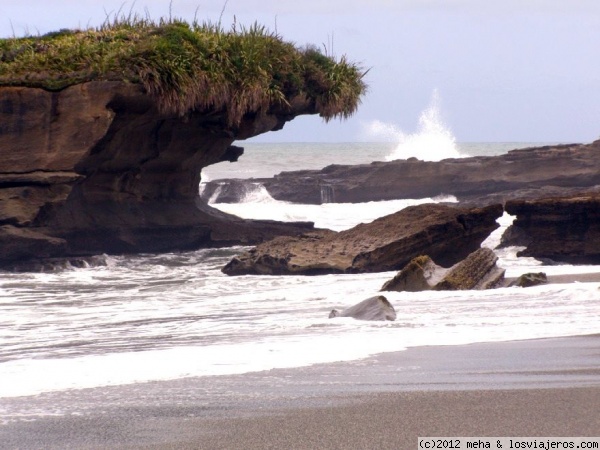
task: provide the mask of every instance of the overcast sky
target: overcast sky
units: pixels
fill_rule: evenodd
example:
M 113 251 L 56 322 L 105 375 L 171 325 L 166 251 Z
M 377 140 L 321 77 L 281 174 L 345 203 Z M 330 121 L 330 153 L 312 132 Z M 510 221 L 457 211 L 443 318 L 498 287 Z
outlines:
M 217 22 L 225 5 L 222 24 L 229 27 L 235 14 L 238 23 L 250 24 L 257 21 L 276 31 L 285 39 L 300 44 L 325 45 L 338 56 L 344 55 L 370 69 L 366 79 L 370 89 L 357 114 L 350 120 L 325 124 L 318 117 L 297 118 L 281 131 L 265 135 L 261 140 L 280 141 L 339 141 L 372 140 L 378 137 L 366 132 L 375 120 L 390 124 L 406 132 L 415 131 L 420 113 L 429 105 L 434 89 L 438 92 L 442 118 L 460 142 L 588 142 L 600 138 L 600 0 L 228 0 L 172 0 L 172 15 L 192 20 L 197 9 L 199 19 Z M 100 25 L 108 13 L 133 9 L 145 15 L 146 8 L 153 18 L 169 15 L 169 0 L 139 0 L 135 3 L 111 0 L 0 0 L 0 36 L 44 33 L 62 28 L 81 28 Z

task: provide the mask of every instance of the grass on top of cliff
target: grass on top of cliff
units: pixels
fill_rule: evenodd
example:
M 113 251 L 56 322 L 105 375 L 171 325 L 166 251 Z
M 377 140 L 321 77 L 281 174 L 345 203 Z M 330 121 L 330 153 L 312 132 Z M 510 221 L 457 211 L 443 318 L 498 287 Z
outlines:
M 23 86 L 59 90 L 75 84 L 95 80 L 122 80 L 142 84 L 157 101 L 162 111 L 182 115 L 194 110 L 207 111 L 226 111 L 229 123 L 238 124 L 245 113 L 268 109 L 272 104 L 285 107 L 291 99 L 299 95 L 306 95 L 315 105 L 316 112 L 327 120 L 337 117 L 346 118 L 354 113 L 366 88 L 363 78 L 365 73 L 359 65 L 350 62 L 344 57 L 338 60 L 322 53 L 315 47 L 300 48 L 282 40 L 279 36 L 256 24 L 250 27 L 234 26 L 227 32 L 218 25 L 193 23 L 175 19 L 162 19 L 158 22 L 137 18 L 121 18 L 97 28 L 84 31 L 63 30 L 41 36 L 0 39 L 0 86 Z

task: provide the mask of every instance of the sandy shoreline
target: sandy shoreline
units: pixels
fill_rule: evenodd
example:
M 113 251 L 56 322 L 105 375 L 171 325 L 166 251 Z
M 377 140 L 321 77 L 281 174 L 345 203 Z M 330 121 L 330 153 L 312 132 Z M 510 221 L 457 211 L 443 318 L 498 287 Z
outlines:
M 600 282 L 600 272 L 592 272 L 588 273 L 571 274 L 555 275 L 549 275 L 548 278 L 549 283 L 562 283 L 585 282 Z
M 434 391 L 401 392 L 357 397 L 348 405 L 272 412 L 269 416 L 213 420 L 209 419 L 196 419 L 177 424 L 176 429 L 183 436 L 168 443 L 127 447 L 154 449 L 267 449 L 413 449 L 417 448 L 417 437 L 440 436 L 598 436 L 600 427 L 598 408 L 600 404 L 600 388 L 565 388 L 561 389 Z
M 382 354 L 365 360 L 223 377 L 207 377 L 43 394 L 39 396 L 0 400 L 5 425 L 0 426 L 0 448 L 77 448 L 219 449 L 308 448 L 415 448 L 417 436 L 433 435 L 468 436 L 600 436 L 600 335 L 440 347 L 422 347 L 396 353 Z M 38 414 L 50 410 L 57 416 Z

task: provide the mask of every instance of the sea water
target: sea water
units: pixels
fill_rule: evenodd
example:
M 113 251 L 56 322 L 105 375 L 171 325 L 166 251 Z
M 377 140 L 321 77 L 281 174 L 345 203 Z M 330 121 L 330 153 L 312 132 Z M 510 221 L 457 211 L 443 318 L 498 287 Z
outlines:
M 374 295 L 394 273 L 309 276 L 226 276 L 220 270 L 231 258 L 247 249 L 239 247 L 173 253 L 129 256 L 101 255 L 87 268 L 66 267 L 49 273 L 0 273 L 0 397 L 28 396 L 46 392 L 201 376 L 234 374 L 358 359 L 382 352 L 401 351 L 410 347 L 590 334 L 600 332 L 600 283 L 551 284 L 524 289 L 514 287 L 483 291 L 385 293 L 397 312 L 396 322 L 367 322 L 346 318 L 328 319 L 331 308 L 345 308 Z M 457 143 L 439 122 L 434 113 L 425 111 L 420 132 L 400 136 L 392 143 L 240 143 L 247 150 L 238 163 L 220 163 L 202 171 L 203 181 L 229 177 L 246 178 L 268 177 L 285 170 L 319 169 L 330 164 L 355 164 L 414 156 L 424 159 L 502 154 L 511 149 L 536 145 L 529 143 Z M 275 201 L 258 182 L 242 203 L 212 205 L 242 217 L 314 221 L 316 226 L 342 230 L 422 202 L 455 201 L 452 195 L 430 199 L 404 199 L 356 204 L 301 205 Z M 550 275 L 577 272 L 600 272 L 600 266 L 545 266 L 532 258 L 517 258 L 518 247 L 498 250 L 499 262 L 510 277 L 533 271 L 543 271 Z M 506 215 L 499 220 L 501 226 L 483 244 L 493 249 L 513 217 Z M 0 416 L 12 414 L 3 410 L 0 402 Z M 415 143 L 427 141 L 426 148 Z M 370 124 L 375 130 L 383 124 Z
M 232 257 L 246 249 L 239 247 L 157 255 L 101 256 L 99 264 L 83 268 L 68 267 L 51 273 L 0 273 L 0 397 L 32 395 L 50 391 L 210 375 L 231 374 L 362 358 L 381 352 L 400 351 L 408 347 L 574 335 L 600 332 L 600 283 L 554 284 L 523 289 L 513 287 L 486 291 L 401 293 L 385 293 L 399 314 L 396 322 L 363 322 L 348 318 L 328 319 L 330 309 L 347 307 L 376 294 L 393 273 L 310 276 L 253 276 L 227 277 L 220 270 Z M 358 204 L 303 205 L 274 201 L 260 185 L 242 203 L 215 206 L 244 217 L 315 221 L 317 226 L 343 230 L 414 204 L 435 201 L 454 201 L 453 196 L 433 199 L 408 199 Z M 343 161 L 356 163 L 383 158 L 396 149 L 388 144 L 256 144 L 247 145 L 245 177 L 263 176 L 269 171 Z M 549 274 L 600 271 L 596 266 L 545 266 L 532 258 L 516 258 L 517 247 L 497 251 L 502 265 L 512 277 L 528 271 L 544 271 Z M 460 152 L 501 153 L 512 144 L 458 145 Z M 227 176 L 240 175 L 233 164 L 226 163 L 206 173 L 213 179 L 232 168 Z M 483 244 L 493 248 L 499 241 L 501 232 L 513 219 L 504 215 L 500 228 Z

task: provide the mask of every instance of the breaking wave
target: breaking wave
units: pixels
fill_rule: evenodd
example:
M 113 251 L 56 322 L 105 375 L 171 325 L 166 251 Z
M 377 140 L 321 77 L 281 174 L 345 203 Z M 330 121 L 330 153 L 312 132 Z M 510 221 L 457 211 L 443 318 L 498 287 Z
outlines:
M 376 120 L 369 123 L 367 131 L 369 135 L 387 139 L 397 142 L 397 146 L 386 158 L 387 160 L 406 159 L 412 157 L 427 161 L 437 161 L 449 158 L 459 158 L 465 156 L 459 152 L 454 135 L 449 127 L 442 119 L 439 94 L 437 89 L 433 91 L 429 106 L 420 114 L 417 131 L 410 133 L 406 133 L 393 124 Z

